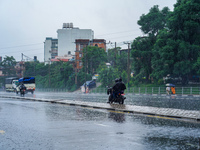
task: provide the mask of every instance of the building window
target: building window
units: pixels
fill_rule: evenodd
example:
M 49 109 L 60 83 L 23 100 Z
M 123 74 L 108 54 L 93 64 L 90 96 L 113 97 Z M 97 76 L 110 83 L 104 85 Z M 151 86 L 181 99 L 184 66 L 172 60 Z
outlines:
M 80 50 L 83 50 L 83 45 L 81 43 L 80 47 Z
M 96 47 L 98 47 L 98 44 L 95 44 Z
M 82 62 L 79 62 L 79 66 L 82 66 Z
M 71 53 L 71 51 L 68 51 L 68 55 L 72 54 Z
M 79 54 L 79 57 L 82 57 L 82 54 Z
M 80 44 L 78 44 L 78 51 L 80 51 Z

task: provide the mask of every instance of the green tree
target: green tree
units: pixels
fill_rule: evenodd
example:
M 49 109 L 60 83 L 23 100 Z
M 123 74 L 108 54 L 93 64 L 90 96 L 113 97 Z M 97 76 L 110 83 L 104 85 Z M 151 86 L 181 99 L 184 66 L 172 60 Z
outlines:
M 158 5 L 153 6 L 150 10 L 149 13 L 145 15 L 144 13 L 142 16 L 141 15 L 139 22 L 138 20 L 138 25 L 142 26 L 139 28 L 146 34 L 150 36 L 148 37 L 152 36 L 156 36 L 158 34 L 159 30 L 162 30 L 165 26 L 166 28 L 166 24 L 169 12 L 169 8 L 168 7 L 164 7 L 160 12 Z
M 116 62 L 118 54 L 121 49 L 121 47 L 116 47 L 116 50 L 115 48 L 109 49 L 108 50 L 107 58 L 109 63 L 113 66 L 115 65 L 116 67 L 116 63 L 118 62 Z
M 98 68 L 99 67 L 104 63 L 107 61 L 107 55 L 104 49 L 94 46 L 87 46 L 87 48 L 84 48 L 84 55 L 82 59 L 83 63 L 83 68 L 84 70 L 86 66 L 87 68 L 87 73 L 92 74 L 96 73 Z
M 142 77 L 146 77 L 146 81 L 149 82 L 149 79 L 150 75 L 152 72 L 151 60 L 152 56 L 152 49 L 153 45 L 151 41 L 151 38 L 146 37 L 146 38 L 139 37 L 134 40 L 132 47 L 131 55 L 133 59 L 133 66 L 135 75 L 136 75 L 141 78 L 134 78 L 142 82 Z
M 3 70 L 3 74 L 6 76 L 16 76 L 16 71 L 15 67 L 16 65 L 16 61 L 14 57 L 12 55 L 11 57 L 7 56 L 6 56 L 2 62 L 0 63 L 0 67 L 1 66 Z
M 109 87 L 114 85 L 114 80 L 117 78 L 119 78 L 118 70 L 113 68 L 113 67 L 108 68 L 105 66 L 100 70 L 99 75 L 99 80 L 102 84 L 103 87 L 109 86 Z
M 78 86 L 82 86 L 83 84 L 84 82 L 85 84 L 85 79 L 86 77 L 86 81 L 93 79 L 92 78 L 92 74 L 85 74 L 85 70 L 81 69 L 82 70 L 78 72 L 77 77 L 78 80 L 77 81 L 78 83 L 77 84 Z
M 177 46 L 175 41 L 171 39 L 171 37 L 168 31 L 166 30 L 164 30 L 160 32 L 157 38 L 157 40 L 154 46 L 153 51 L 152 66 L 153 70 L 152 75 L 156 81 L 157 81 L 168 74 L 173 74 L 173 67 L 175 62 L 176 56 L 174 49 L 175 50 Z
M 141 81 L 145 78 L 147 83 L 151 81 L 150 76 L 152 73 L 153 68 L 152 67 L 152 60 L 153 52 L 152 50 L 155 43 L 157 39 L 157 37 L 159 33 L 162 29 L 166 28 L 166 25 L 169 13 L 170 13 L 169 8 L 165 7 L 160 11 L 157 5 L 151 8 L 148 14 L 145 15 L 143 14 L 137 24 L 141 26 L 140 29 L 148 36 L 142 37 L 140 37 L 136 38 L 132 44 L 132 48 L 131 55 L 133 59 L 133 64 L 132 64 L 134 71 L 135 76 L 134 78 L 136 82 Z
M 119 76 L 121 76 L 121 72 L 126 71 L 127 71 L 127 65 L 128 53 L 126 52 L 121 52 L 121 54 L 119 55 L 117 55 L 116 60 L 116 65 L 114 66 L 119 72 Z
M 53 62 L 55 63 L 45 65 L 44 63 L 34 62 L 26 62 L 25 64 L 26 70 L 24 74 L 26 76 L 35 76 L 36 80 L 36 83 L 37 87 L 42 88 L 65 88 L 69 89 L 73 86 L 74 82 L 74 79 L 72 78 L 74 73 L 72 65 L 68 62 L 64 62 L 60 61 L 61 62 Z M 73 82 L 69 82 L 69 80 L 71 81 Z
M 199 18 L 200 12 L 200 5 L 199 1 L 195 0 L 178 0 L 175 6 L 174 10 L 170 15 L 167 24 L 167 30 L 162 31 L 159 36 L 154 47 L 154 54 L 153 62 L 154 70 L 153 75 L 158 79 L 169 74 L 182 77 L 183 84 L 188 83 L 188 79 L 189 75 L 196 74 L 195 66 L 198 61 L 197 60 L 199 56 L 200 46 L 200 22 Z
M 200 57 L 198 57 L 197 62 L 194 64 L 193 69 L 197 71 L 195 72 L 198 74 L 200 74 Z

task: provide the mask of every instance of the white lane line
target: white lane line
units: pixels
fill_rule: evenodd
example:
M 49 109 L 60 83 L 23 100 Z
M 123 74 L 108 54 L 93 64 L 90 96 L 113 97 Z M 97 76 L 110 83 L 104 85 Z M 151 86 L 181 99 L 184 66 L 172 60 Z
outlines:
M 101 124 L 96 124 L 95 122 L 95 125 L 106 127 L 111 127 L 109 125 Z

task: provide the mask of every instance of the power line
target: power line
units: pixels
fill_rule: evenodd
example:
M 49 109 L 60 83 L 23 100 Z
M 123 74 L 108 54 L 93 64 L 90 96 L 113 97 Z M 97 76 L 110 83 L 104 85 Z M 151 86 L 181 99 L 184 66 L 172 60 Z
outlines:
M 1 49 L 9 49 L 13 48 L 20 47 L 30 46 L 44 44 L 42 43 L 36 43 L 34 44 L 22 45 L 14 46 L 10 47 L 6 47 L 0 48 Z
M 15 53 L 18 53 L 23 51 L 24 52 L 32 51 L 39 50 L 44 50 L 40 48 L 41 49 L 36 49 L 26 50 L 22 50 L 11 52 L 5 52 L 1 53 L 0 51 L 1 56 L 2 54 L 6 54 L 13 53 L 11 54 Z M 43 51 L 43 53 L 44 53 L 44 52 Z
M 130 37 L 134 35 L 135 35 L 137 34 L 133 34 L 128 36 L 123 36 L 111 38 L 109 39 L 117 39 L 126 37 Z M 138 36 L 139 36 L 139 35 L 138 34 Z
M 115 34 L 128 32 L 133 31 L 139 30 L 137 29 L 133 30 L 131 30 L 118 32 L 111 33 L 99 35 L 96 36 L 102 36 Z

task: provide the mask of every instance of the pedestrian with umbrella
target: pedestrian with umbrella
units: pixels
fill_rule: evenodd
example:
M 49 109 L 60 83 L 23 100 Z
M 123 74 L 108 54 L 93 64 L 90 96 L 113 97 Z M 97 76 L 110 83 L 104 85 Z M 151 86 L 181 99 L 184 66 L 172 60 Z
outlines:
M 171 88 L 171 93 L 173 94 L 177 93 L 175 91 L 175 85 L 170 83 L 166 84 L 167 88 L 166 86 L 166 91 L 169 96 L 170 90 L 170 86 Z

